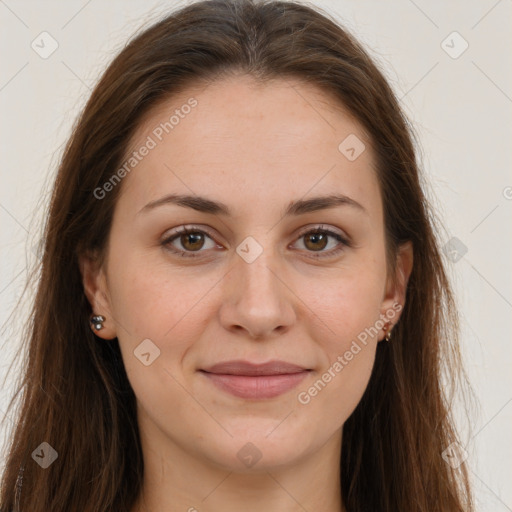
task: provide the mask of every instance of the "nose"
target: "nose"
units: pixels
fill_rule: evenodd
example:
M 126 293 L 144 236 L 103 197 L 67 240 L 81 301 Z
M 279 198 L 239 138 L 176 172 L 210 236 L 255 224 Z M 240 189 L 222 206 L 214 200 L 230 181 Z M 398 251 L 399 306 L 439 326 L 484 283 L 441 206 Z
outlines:
M 295 321 L 296 315 L 293 305 L 293 293 L 288 284 L 282 270 L 273 257 L 270 250 L 265 250 L 258 258 L 250 264 L 236 254 L 234 265 L 223 280 L 222 303 L 220 310 L 220 321 L 224 328 L 239 335 L 243 333 L 252 338 L 261 340 L 272 338 L 289 330 Z

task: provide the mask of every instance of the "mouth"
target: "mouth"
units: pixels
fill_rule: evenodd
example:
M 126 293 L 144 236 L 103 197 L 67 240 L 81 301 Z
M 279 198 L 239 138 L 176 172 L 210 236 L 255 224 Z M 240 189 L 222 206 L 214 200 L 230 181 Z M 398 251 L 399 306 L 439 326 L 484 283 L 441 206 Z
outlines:
M 257 364 L 246 361 L 237 360 L 220 363 L 206 369 L 201 369 L 200 372 L 219 389 L 237 397 L 248 399 L 261 399 L 272 398 L 283 394 L 297 386 L 309 373 L 311 369 L 283 361 L 272 361 L 261 364 Z

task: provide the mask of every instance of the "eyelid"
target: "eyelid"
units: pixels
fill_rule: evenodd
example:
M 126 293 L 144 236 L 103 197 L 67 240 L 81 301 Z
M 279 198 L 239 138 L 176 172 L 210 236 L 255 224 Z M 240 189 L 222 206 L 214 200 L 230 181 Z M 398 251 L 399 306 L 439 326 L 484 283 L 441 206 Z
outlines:
M 296 237 L 299 238 L 304 235 L 311 232 L 325 232 L 329 234 L 338 236 L 344 239 L 345 243 L 350 243 L 350 239 L 345 233 L 340 230 L 335 230 L 338 229 L 329 225 L 321 224 L 311 224 L 300 229 Z
M 182 235 L 189 233 L 201 233 L 207 235 L 214 243 L 218 245 L 215 239 L 215 236 L 210 233 L 208 227 L 201 225 L 182 225 L 172 230 L 168 233 L 164 235 L 160 244 L 169 251 L 175 254 L 187 255 L 183 258 L 191 257 L 192 258 L 201 256 L 201 253 L 206 252 L 202 250 L 196 251 L 186 251 L 174 248 L 170 243 L 177 239 Z
M 308 255 L 307 257 L 314 259 L 319 259 L 326 258 L 324 259 L 332 258 L 339 255 L 344 249 L 353 247 L 353 244 L 349 236 L 342 232 L 340 232 L 330 226 L 326 226 L 323 224 L 315 224 L 306 226 L 299 231 L 295 238 L 296 241 L 309 233 L 321 233 L 326 234 L 332 238 L 335 238 L 339 243 L 337 247 L 328 251 L 305 251 Z

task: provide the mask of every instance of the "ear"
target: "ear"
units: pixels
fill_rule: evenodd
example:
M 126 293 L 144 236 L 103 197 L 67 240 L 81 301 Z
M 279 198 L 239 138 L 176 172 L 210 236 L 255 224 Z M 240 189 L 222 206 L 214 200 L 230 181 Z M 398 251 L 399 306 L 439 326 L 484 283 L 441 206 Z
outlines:
M 381 307 L 381 318 L 386 322 L 380 334 L 379 340 L 382 340 L 385 336 L 399 320 L 405 304 L 405 300 L 408 281 L 413 267 L 413 249 L 412 242 L 409 241 L 399 246 L 395 263 L 395 276 L 388 276 L 385 294 Z
M 102 329 L 93 331 L 97 336 L 107 340 L 116 338 L 115 322 L 113 318 L 110 297 L 104 267 L 99 261 L 96 253 L 88 253 L 90 254 L 80 256 L 78 260 L 85 294 L 91 306 L 94 315 L 101 315 L 105 317 Z

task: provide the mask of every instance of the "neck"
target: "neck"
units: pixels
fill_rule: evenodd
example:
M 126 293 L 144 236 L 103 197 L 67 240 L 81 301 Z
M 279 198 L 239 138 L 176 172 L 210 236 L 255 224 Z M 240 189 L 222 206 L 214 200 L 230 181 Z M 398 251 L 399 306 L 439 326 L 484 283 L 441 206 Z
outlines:
M 219 467 L 212 463 L 183 451 L 166 438 L 166 443 L 161 443 L 162 439 L 157 439 L 154 431 L 147 436 L 141 435 L 144 457 L 144 476 L 141 494 L 132 512 L 202 512 L 208 510 L 259 512 L 303 512 L 307 510 L 321 510 L 325 512 L 346 512 L 341 500 L 340 483 L 340 471 L 341 431 L 337 431 L 321 449 L 305 456 L 291 465 L 239 472 Z

